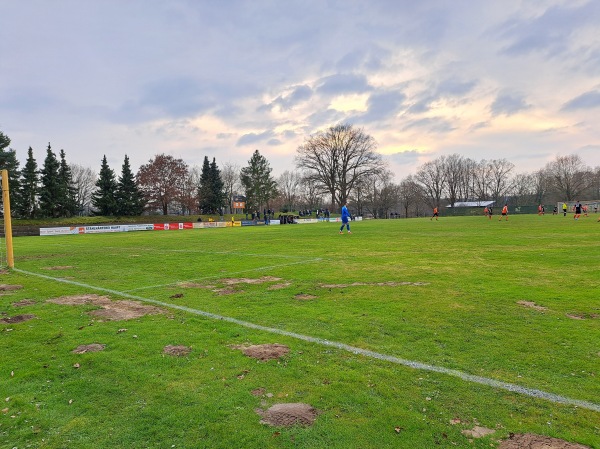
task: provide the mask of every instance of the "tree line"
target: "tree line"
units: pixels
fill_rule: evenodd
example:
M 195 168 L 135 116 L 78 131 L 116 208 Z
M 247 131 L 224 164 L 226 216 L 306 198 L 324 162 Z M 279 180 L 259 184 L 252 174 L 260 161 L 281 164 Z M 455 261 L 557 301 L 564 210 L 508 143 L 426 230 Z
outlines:
M 416 173 L 405 177 L 398 183 L 393 182 L 394 177 L 381 155 L 376 152 L 377 142 L 361 128 L 346 124 L 337 124 L 306 138 L 296 151 L 293 170 L 287 170 L 274 179 L 269 162 L 256 149 L 244 168 L 226 162 L 222 167 L 205 157 L 201 167 L 191 167 L 182 160 L 163 153 L 155 156 L 133 173 L 126 154 L 119 177 L 109 166 L 104 155 L 98 175 L 91 169 L 67 163 L 64 149 L 56 156 L 49 143 L 43 165 L 39 170 L 30 146 L 25 166 L 20 170 L 15 151 L 9 148 L 10 139 L 0 131 L 0 168 L 8 169 L 14 214 L 20 217 L 66 217 L 78 214 L 95 214 L 109 216 L 139 215 L 143 213 L 182 214 L 221 214 L 230 211 L 234 196 L 242 194 L 245 198 L 247 212 L 260 211 L 264 208 L 280 211 L 315 210 L 329 208 L 336 210 L 348 200 L 355 214 L 384 218 L 391 215 L 409 217 L 429 214 L 432 207 L 454 207 L 462 201 L 491 201 L 516 205 L 536 205 L 550 202 L 600 198 L 600 168 L 591 169 L 578 155 L 559 156 L 543 168 L 531 173 L 515 173 L 515 165 L 506 159 L 475 160 L 456 154 L 441 156 L 418 167 Z

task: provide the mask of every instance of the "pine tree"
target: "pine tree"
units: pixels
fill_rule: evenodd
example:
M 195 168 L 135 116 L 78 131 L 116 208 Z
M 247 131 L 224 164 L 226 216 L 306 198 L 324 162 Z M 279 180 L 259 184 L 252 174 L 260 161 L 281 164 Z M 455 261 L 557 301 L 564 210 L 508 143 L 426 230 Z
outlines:
M 145 203 L 143 196 L 136 183 L 135 178 L 131 170 L 128 156 L 126 155 L 123 163 L 121 175 L 118 180 L 117 191 L 117 203 L 118 215 L 127 216 L 141 215 L 144 209 Z
M 60 165 L 49 143 L 47 149 L 47 153 L 41 173 L 40 208 L 41 215 L 45 217 L 51 217 L 55 218 L 60 216 L 61 187 L 58 173 Z
M 37 163 L 33 156 L 33 150 L 29 146 L 27 159 L 24 167 L 21 173 L 19 202 L 17 206 L 17 212 L 19 216 L 29 218 L 36 218 L 39 212 L 38 202 L 39 188 L 39 175 Z
M 109 216 L 116 215 L 118 211 L 117 203 L 116 199 L 117 185 L 114 172 L 108 165 L 106 156 L 104 155 L 98 179 L 96 183 L 97 188 L 92 195 L 92 203 L 98 215 Z
M 58 172 L 60 191 L 59 206 L 60 216 L 67 217 L 74 216 L 77 212 L 77 203 L 76 198 L 77 192 L 74 184 L 70 166 L 67 164 L 65 152 L 61 148 L 60 155 L 60 164 Z
M 200 180 L 200 184 L 198 188 L 199 208 L 201 214 L 205 214 L 212 213 L 213 193 L 211 183 L 211 175 L 209 159 L 205 156 L 201 172 Z
M 0 170 L 5 168 L 8 172 L 9 191 L 11 204 L 12 206 L 11 210 L 17 210 L 20 200 L 19 195 L 20 197 L 19 178 L 20 178 L 19 163 L 16 156 L 16 151 L 12 149 L 5 150 L 10 144 L 11 140 L 0 131 Z
M 211 186 L 213 194 L 213 207 L 215 212 L 221 212 L 223 207 L 225 206 L 225 202 L 224 183 L 221 177 L 221 173 L 216 163 L 215 157 L 210 165 L 210 172 Z
M 246 209 L 250 211 L 260 211 L 260 208 L 266 206 L 271 199 L 275 198 L 277 194 L 276 183 L 270 174 L 272 170 L 267 160 L 256 149 L 249 161 L 248 166 L 241 169 L 240 180 L 245 190 L 246 202 Z

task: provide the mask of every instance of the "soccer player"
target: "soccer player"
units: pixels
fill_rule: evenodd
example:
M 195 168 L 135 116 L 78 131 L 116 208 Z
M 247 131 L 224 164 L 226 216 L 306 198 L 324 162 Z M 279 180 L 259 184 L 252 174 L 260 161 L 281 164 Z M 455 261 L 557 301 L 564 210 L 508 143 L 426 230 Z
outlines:
M 347 207 L 347 201 L 343 206 L 341 210 L 341 214 L 342 224 L 339 233 L 343 235 L 343 229 L 345 225 L 349 234 L 351 234 L 349 221 L 351 217 L 351 215 Z
M 488 208 L 487 206 L 485 207 L 483 213 L 484 211 L 484 216 L 487 217 L 488 217 Z
M 500 222 L 502 217 L 505 217 L 506 221 L 508 221 L 508 207 L 506 203 L 504 205 L 501 213 L 501 217 L 500 216 L 499 220 Z
M 563 216 L 566 217 L 567 213 L 567 204 L 565 203 L 564 202 L 562 206 L 563 212 Z
M 577 201 L 573 207 L 574 213 L 574 219 L 577 220 L 578 220 L 581 214 L 582 208 L 581 202 Z
M 433 214 L 431 218 L 429 219 L 432 220 L 435 216 L 435 218 L 437 222 L 439 214 L 438 212 L 438 208 L 436 207 L 434 207 L 433 212 Z

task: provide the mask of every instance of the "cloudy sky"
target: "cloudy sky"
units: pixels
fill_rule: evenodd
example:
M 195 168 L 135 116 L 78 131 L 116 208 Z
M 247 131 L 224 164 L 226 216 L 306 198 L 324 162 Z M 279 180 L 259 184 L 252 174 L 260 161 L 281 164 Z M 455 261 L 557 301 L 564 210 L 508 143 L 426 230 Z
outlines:
M 103 154 L 118 174 L 126 153 L 134 170 L 157 154 L 166 153 L 200 166 L 204 157 L 245 166 L 256 148 L 269 160 L 275 176 L 293 168 L 296 149 L 309 135 L 340 122 L 350 123 L 374 137 L 398 181 L 415 171 L 418 166 L 441 155 L 458 153 L 476 160 L 506 158 L 521 172 L 535 171 L 559 155 L 578 154 L 591 166 L 600 166 L 600 1 L 594 0 L 147 0 L 0 0 L 0 128 L 23 163 L 30 145 L 40 166 L 43 162 L 48 141 L 57 153 L 64 148 L 68 161 L 98 170 Z

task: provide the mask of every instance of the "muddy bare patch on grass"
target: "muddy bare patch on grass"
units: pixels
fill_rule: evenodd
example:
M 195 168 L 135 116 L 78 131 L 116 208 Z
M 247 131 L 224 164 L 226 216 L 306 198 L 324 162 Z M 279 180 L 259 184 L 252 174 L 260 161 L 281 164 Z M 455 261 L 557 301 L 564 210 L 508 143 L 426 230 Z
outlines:
M 317 296 L 312 295 L 308 294 L 301 293 L 295 295 L 294 298 L 298 300 L 310 300 L 317 299 Z
M 269 287 L 266 289 L 271 291 L 274 290 L 278 290 L 286 288 L 290 286 L 291 284 L 291 282 L 282 282 L 284 283 L 280 283 L 269 286 Z
M 242 345 L 234 345 L 230 347 L 233 349 L 240 349 L 246 356 L 264 361 L 281 358 L 289 353 L 289 347 L 281 344 L 263 344 L 261 345 L 252 345 L 248 346 Z
M 213 285 L 209 285 L 192 282 L 182 282 L 177 284 L 179 287 L 186 288 L 198 288 L 213 289 L 217 286 Z
M 107 297 L 94 294 L 89 294 L 85 295 L 77 295 L 60 297 L 48 300 L 48 302 L 65 305 L 93 305 L 101 308 L 90 312 L 91 315 L 111 321 L 136 319 L 144 316 L 163 313 L 162 309 L 154 306 L 146 305 L 136 301 L 124 300 L 114 301 Z
M 15 307 L 23 307 L 36 304 L 36 301 L 31 299 L 24 299 L 13 303 L 12 305 Z
M 466 429 L 461 431 L 462 434 L 468 437 L 475 438 L 481 438 L 488 435 L 495 433 L 495 430 L 484 427 L 478 426 L 476 426 L 472 429 Z
M 286 427 L 291 427 L 295 425 L 306 426 L 311 426 L 320 412 L 308 404 L 302 403 L 287 403 L 285 404 L 278 404 L 274 405 L 267 410 L 257 409 L 254 411 L 262 418 L 260 422 L 271 426 Z
M 569 318 L 576 320 L 596 319 L 600 317 L 600 315 L 596 314 L 575 313 L 569 313 L 565 315 Z
M 219 295 L 231 295 L 237 293 L 243 293 L 243 290 L 236 290 L 233 288 L 218 288 L 211 290 Z
M 535 310 L 541 311 L 545 311 L 549 309 L 548 308 L 543 306 L 537 305 L 535 302 L 523 300 L 517 301 L 517 305 L 518 304 L 524 307 L 531 308 Z
M 13 291 L 22 289 L 23 287 L 22 285 L 4 284 L 0 284 L 0 292 L 2 292 Z
M 575 443 L 572 443 L 562 440 L 545 436 L 533 434 L 511 434 L 509 439 L 502 441 L 499 446 L 499 449 L 591 449 L 590 447 Z
M 164 347 L 163 352 L 164 354 L 179 357 L 186 356 L 190 354 L 191 350 L 191 348 L 186 346 L 180 345 L 168 345 Z
M 269 282 L 276 282 L 281 280 L 281 278 L 270 276 L 264 276 L 260 278 L 225 278 L 218 281 L 225 285 L 248 284 L 259 284 Z
M 11 317 L 4 318 L 0 319 L 1 324 L 2 323 L 9 324 L 14 324 L 19 323 L 33 319 L 38 318 L 34 315 L 30 314 L 24 314 L 22 315 L 18 315 Z
M 105 349 L 106 345 L 97 343 L 91 343 L 93 344 L 81 345 L 80 345 L 72 351 L 72 353 L 77 354 L 83 354 L 89 352 L 97 352 L 102 351 Z
M 322 288 L 343 288 L 361 286 L 388 286 L 392 287 L 403 286 L 419 286 L 430 285 L 426 282 L 401 282 L 387 281 L 389 282 L 367 283 L 361 282 L 357 282 L 346 284 L 320 284 L 319 286 Z

